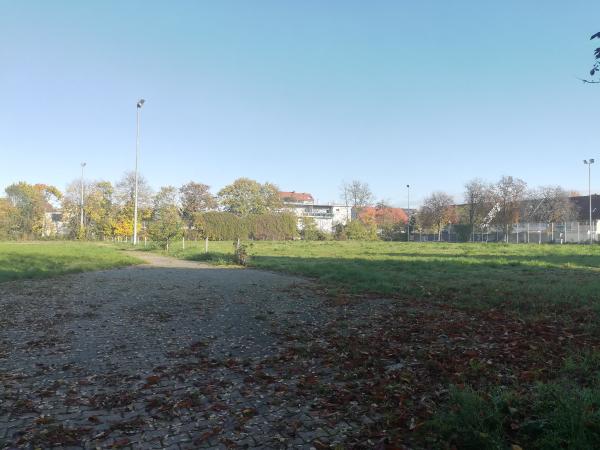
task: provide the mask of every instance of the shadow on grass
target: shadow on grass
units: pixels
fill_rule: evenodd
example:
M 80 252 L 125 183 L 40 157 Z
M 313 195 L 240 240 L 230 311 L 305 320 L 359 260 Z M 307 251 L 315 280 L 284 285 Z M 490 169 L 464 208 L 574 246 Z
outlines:
M 571 267 L 548 267 L 527 263 L 523 257 L 520 263 L 486 261 L 482 258 L 474 262 L 452 258 L 423 260 L 422 258 L 409 261 L 354 258 L 264 256 L 254 255 L 249 262 L 252 267 L 301 275 L 316 279 L 326 287 L 353 293 L 370 293 L 405 298 L 450 302 L 464 306 L 481 307 L 494 307 L 505 306 L 514 307 L 523 312 L 534 312 L 550 308 L 559 311 L 575 307 L 591 307 L 600 312 L 600 279 L 598 271 L 593 268 Z
M 448 253 L 416 253 L 388 252 L 386 253 L 374 254 L 388 257 L 407 258 L 417 258 L 422 259 L 426 258 L 447 259 L 466 259 L 485 260 L 490 262 L 494 260 L 500 260 L 499 265 L 504 260 L 516 263 L 542 263 L 550 266 L 577 265 L 581 264 L 590 268 L 596 268 L 600 269 L 600 259 L 599 255 L 593 254 L 580 254 L 576 253 L 562 254 L 544 254 L 544 253 L 524 255 L 496 253 L 456 253 L 452 254 Z

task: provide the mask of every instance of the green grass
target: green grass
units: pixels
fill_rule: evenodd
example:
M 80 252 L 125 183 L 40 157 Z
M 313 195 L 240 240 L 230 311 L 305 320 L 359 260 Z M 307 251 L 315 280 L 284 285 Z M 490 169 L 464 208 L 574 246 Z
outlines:
M 37 242 L 17 243 L 1 242 L 0 247 L 0 282 L 23 279 L 40 278 L 46 278 L 70 273 L 106 269 L 119 267 L 139 263 L 139 260 L 113 247 L 94 243 L 62 242 Z
M 600 380 L 598 376 L 600 368 L 600 353 L 588 353 L 570 359 L 556 379 L 517 392 L 513 389 L 497 388 L 488 393 L 478 392 L 470 388 L 451 388 L 449 404 L 435 415 L 427 424 L 426 431 L 451 446 L 463 449 L 500 450 L 508 448 L 510 443 L 520 443 L 525 448 L 551 450 L 561 448 L 584 450 L 600 447 Z M 574 371 L 587 374 L 585 383 L 572 377 Z
M 548 324 L 559 330 L 564 326 L 577 328 L 584 340 L 600 334 L 600 246 L 412 243 L 366 242 L 257 242 L 248 244 L 249 266 L 311 277 L 333 293 L 356 293 L 417 300 L 426 308 L 433 303 L 451 304 L 483 315 L 492 308 L 504 309 L 509 317 L 517 317 L 524 328 Z M 438 402 L 432 416 L 422 426 L 422 441 L 432 448 L 491 449 L 525 448 L 542 449 L 568 448 L 573 449 L 600 448 L 600 353 L 584 346 L 566 343 L 564 367 L 551 369 L 546 377 L 534 380 L 518 377 L 524 369 L 499 350 L 492 359 L 498 370 L 514 374 L 505 385 L 493 385 L 481 380 L 484 375 L 464 372 L 462 386 L 453 388 L 440 378 L 439 384 L 449 389 L 449 395 Z M 231 242 L 211 242 L 205 255 L 203 243 L 192 243 L 184 252 L 179 245 L 171 245 L 171 255 L 181 258 L 232 265 L 234 248 Z M 528 367 L 546 368 L 548 354 L 559 351 L 557 346 L 539 349 L 539 362 L 533 353 Z M 485 348 L 486 339 L 473 341 Z M 473 368 L 482 362 L 473 358 Z M 389 412 L 393 416 L 398 412 L 394 409 Z
M 575 306 L 591 307 L 600 311 L 600 246 L 536 245 L 413 243 L 369 242 L 297 242 L 256 242 L 249 244 L 250 266 L 258 268 L 302 275 L 316 279 L 331 290 L 339 290 L 351 293 L 366 293 L 406 298 L 450 301 L 476 307 L 489 307 L 495 305 L 511 305 L 524 312 L 535 313 L 551 305 L 558 310 Z M 210 242 L 208 255 L 204 253 L 204 242 L 189 244 L 184 252 L 179 243 L 171 246 L 171 254 L 176 257 L 227 264 L 232 263 L 233 246 L 231 242 Z

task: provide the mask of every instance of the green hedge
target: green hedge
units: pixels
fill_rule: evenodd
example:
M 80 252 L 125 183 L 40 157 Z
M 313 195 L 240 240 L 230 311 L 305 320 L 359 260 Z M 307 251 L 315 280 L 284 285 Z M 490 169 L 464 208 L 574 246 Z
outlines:
M 296 218 L 293 214 L 287 213 L 260 214 L 241 217 L 235 214 L 227 212 L 206 212 L 195 214 L 193 222 L 194 227 L 202 237 L 207 237 L 211 240 L 234 240 L 238 238 L 242 239 L 269 240 L 287 240 L 292 239 L 297 235 L 296 222 Z
M 281 213 L 279 214 L 270 214 L 248 215 L 243 221 L 246 225 L 249 238 L 257 240 L 289 240 L 294 238 L 297 234 L 297 220 L 295 215 L 288 213 Z

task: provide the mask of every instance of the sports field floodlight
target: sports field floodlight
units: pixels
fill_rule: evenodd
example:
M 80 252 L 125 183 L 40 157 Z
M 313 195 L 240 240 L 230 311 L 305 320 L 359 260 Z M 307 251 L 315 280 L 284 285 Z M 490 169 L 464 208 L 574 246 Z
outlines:
M 81 169 L 80 190 L 80 227 L 81 233 L 83 233 L 84 221 L 84 169 L 87 163 L 83 162 L 79 165 L 81 165 Z
M 588 186 L 589 208 L 589 224 L 590 242 L 590 246 L 593 242 L 593 236 L 592 213 L 592 209 L 591 186 L 591 165 L 596 161 L 591 158 L 587 160 L 583 160 L 584 164 L 588 165 Z
M 406 185 L 407 191 L 407 221 L 408 219 L 407 226 L 407 242 L 410 242 L 410 185 L 408 184 Z
M 133 245 L 137 245 L 137 228 L 138 206 L 138 161 L 139 157 L 140 137 L 140 123 L 141 109 L 145 102 L 143 98 L 138 100 L 137 104 L 136 127 L 136 148 L 135 171 L 135 179 L 134 202 L 134 212 L 133 235 Z

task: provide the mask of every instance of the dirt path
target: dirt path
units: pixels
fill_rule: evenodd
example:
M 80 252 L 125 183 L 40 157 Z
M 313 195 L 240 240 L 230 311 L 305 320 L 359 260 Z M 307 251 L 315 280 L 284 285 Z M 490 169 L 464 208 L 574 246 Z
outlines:
M 243 447 L 309 447 L 321 436 L 334 443 L 338 428 L 323 425 L 306 413 L 308 404 L 272 401 L 290 380 L 276 380 L 276 375 L 264 362 L 278 354 L 281 336 L 289 329 L 308 329 L 320 326 L 322 300 L 315 295 L 309 283 L 299 278 L 248 269 L 225 269 L 148 254 L 144 265 L 122 269 L 70 275 L 54 279 L 4 283 L 0 288 L 0 447 L 114 447 L 156 448 Z M 292 437 L 282 433 L 291 422 L 296 424 Z

